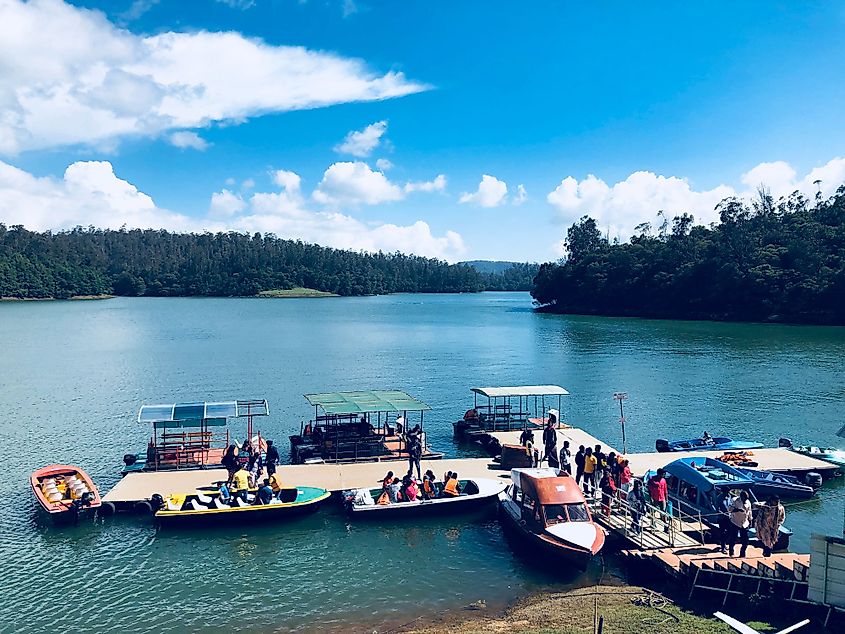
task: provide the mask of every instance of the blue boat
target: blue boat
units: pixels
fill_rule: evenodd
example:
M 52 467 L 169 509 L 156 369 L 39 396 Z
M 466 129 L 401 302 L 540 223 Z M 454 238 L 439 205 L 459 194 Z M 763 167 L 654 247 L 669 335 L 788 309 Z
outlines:
M 729 495 L 733 496 L 742 490 L 747 490 L 753 507 L 757 506 L 758 500 L 754 493 L 755 482 L 737 469 L 712 458 L 693 458 L 680 458 L 665 466 L 669 497 L 674 508 L 679 509 L 682 513 L 696 517 L 700 514 L 702 522 L 714 531 L 718 530 L 719 521 L 722 511 L 724 498 Z M 774 550 L 787 550 L 793 531 L 781 525 L 779 538 Z M 757 539 L 753 525 L 748 534 L 752 540 Z M 647 481 L 653 472 L 648 472 L 645 477 Z
M 798 499 L 810 499 L 815 495 L 816 489 L 812 486 L 803 482 L 797 477 L 769 471 L 755 470 L 738 467 L 735 469 L 753 481 L 753 492 L 760 498 L 766 498 L 770 496 Z
M 671 441 L 660 439 L 656 440 L 656 448 L 658 452 L 704 451 L 743 451 L 763 448 L 763 444 L 754 442 L 744 441 L 736 441 L 727 437 L 712 437 L 705 432 L 703 437 L 685 440 L 677 440 Z

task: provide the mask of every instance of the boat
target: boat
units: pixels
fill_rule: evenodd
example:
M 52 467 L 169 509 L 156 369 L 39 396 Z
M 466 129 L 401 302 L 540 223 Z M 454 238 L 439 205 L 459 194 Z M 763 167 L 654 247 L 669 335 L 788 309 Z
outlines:
M 511 471 L 512 484 L 499 494 L 500 517 L 504 528 L 534 551 L 561 564 L 580 570 L 586 569 L 593 556 L 601 550 L 605 541 L 605 531 L 594 522 L 582 491 L 573 478 L 565 472 L 550 468 L 518 468 Z
M 76 466 L 56 464 L 40 468 L 31 474 L 30 482 L 33 493 L 42 510 L 57 524 L 77 522 L 80 517 L 88 514 L 100 507 L 102 502 L 98 489 L 85 471 Z
M 567 390 L 559 386 L 551 385 L 533 386 L 487 387 L 472 387 L 473 407 L 467 410 L 461 419 L 453 423 L 454 434 L 459 437 L 485 436 L 488 432 L 522 430 L 527 428 L 540 430 L 544 427 L 551 413 L 559 425 L 562 402 L 561 397 L 570 394 Z M 487 399 L 479 401 L 479 396 Z M 551 409 L 556 403 L 557 409 Z
M 784 498 L 809 499 L 815 495 L 816 489 L 794 476 L 768 471 L 757 470 L 737 467 L 737 471 L 753 481 L 752 489 L 758 498 L 766 498 L 773 495 Z
M 303 487 L 282 489 L 279 498 L 268 504 L 256 504 L 254 493 L 249 494 L 247 503 L 235 497 L 228 505 L 221 500 L 218 493 L 197 491 L 189 494 L 174 494 L 164 497 L 156 495 L 151 501 L 156 508 L 155 517 L 162 527 L 182 528 L 207 527 L 276 521 L 281 521 L 314 512 L 331 494 L 323 488 Z
M 188 469 L 219 468 L 224 454 L 229 445 L 237 442 L 231 435 L 227 426 L 230 419 L 247 418 L 246 438 L 252 439 L 253 445 L 263 451 L 267 447 L 260 433 L 253 432 L 253 417 L 258 416 L 269 416 L 269 409 L 266 399 L 213 402 L 196 402 L 144 405 L 139 410 L 137 422 L 152 425 L 152 434 L 145 452 L 124 454 L 122 475 L 137 472 Z
M 404 501 L 387 504 L 377 504 L 376 501 L 383 492 L 381 488 L 351 490 L 344 492 L 347 508 L 354 518 L 386 518 L 411 515 L 432 515 L 468 512 L 496 502 L 498 495 L 507 487 L 506 483 L 498 480 L 485 478 L 473 478 L 475 479 L 459 480 L 461 491 L 460 496 L 454 497 L 449 496 L 426 500 L 420 498 L 414 501 Z
M 444 454 L 431 450 L 426 441 L 426 434 L 423 428 L 424 412 L 431 410 L 427 404 L 400 390 L 369 390 L 361 391 L 304 394 L 305 398 L 315 410 L 314 420 L 302 425 L 299 434 L 290 435 L 291 463 L 298 464 L 364 462 L 386 460 L 408 460 L 407 440 L 411 426 L 409 414 L 419 421 L 416 425 L 422 447 L 421 460 L 441 459 Z
M 699 438 L 669 441 L 664 439 L 658 439 L 656 442 L 656 451 L 663 452 L 702 451 L 740 451 L 758 449 L 765 447 L 761 443 L 746 441 L 736 441 L 727 437 L 711 437 L 705 433 L 705 435 Z
M 748 491 L 750 500 L 755 511 L 759 504 L 754 492 L 755 481 L 734 467 L 709 457 L 685 457 L 673 461 L 664 467 L 669 500 L 672 504 L 673 514 L 699 519 L 715 533 L 718 529 L 723 501 L 727 495 L 733 496 L 742 490 Z M 774 550 L 787 550 L 792 533 L 787 527 L 781 525 L 779 538 Z M 756 539 L 753 523 L 748 535 L 752 539 Z M 646 483 L 653 474 L 651 470 L 645 476 Z
M 789 438 L 779 438 L 779 447 L 786 448 L 797 453 L 814 458 L 826 461 L 836 465 L 845 467 L 845 450 L 830 447 L 826 448 L 821 447 L 804 445 L 800 446 L 794 446 Z

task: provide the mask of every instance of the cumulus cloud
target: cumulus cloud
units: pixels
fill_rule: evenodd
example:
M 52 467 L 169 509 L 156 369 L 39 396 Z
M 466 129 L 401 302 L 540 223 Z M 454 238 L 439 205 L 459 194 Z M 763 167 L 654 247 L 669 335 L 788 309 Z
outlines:
M 20 151 L 75 144 L 104 145 L 126 135 L 156 136 L 166 131 L 203 127 L 215 122 L 237 122 L 265 113 L 322 107 L 347 102 L 380 100 L 415 93 L 427 88 L 397 72 L 377 73 L 360 60 L 294 46 L 272 46 L 234 32 L 169 32 L 143 37 L 117 27 L 98 11 L 77 8 L 58 0 L 3 0 L 0 4 L 0 60 L 4 60 L 0 81 L 0 153 L 14 154 Z
M 513 197 L 512 204 L 517 206 L 523 204 L 527 199 L 527 193 L 525 188 L 523 184 L 519 184 L 517 187 L 517 194 Z
M 316 201 L 324 204 L 333 205 L 343 204 L 354 205 L 366 204 L 370 205 L 399 200 L 403 198 L 403 189 L 388 180 L 382 172 L 372 170 L 365 162 L 337 162 L 327 168 L 313 196 Z
M 333 148 L 337 153 L 348 154 L 361 158 L 369 156 L 375 148 L 379 146 L 382 136 L 386 133 L 388 123 L 385 119 L 369 125 L 362 130 L 349 132 L 342 143 Z
M 242 198 L 227 189 L 224 189 L 219 192 L 212 194 L 209 212 L 212 217 L 223 218 L 232 216 L 241 212 L 245 209 L 246 205 Z
M 417 191 L 426 192 L 444 191 L 447 183 L 446 175 L 440 174 L 430 181 L 412 182 L 405 183 L 404 190 L 406 193 L 417 192 Z
M 761 163 L 739 177 L 742 188 L 721 184 L 710 189 L 696 190 L 686 178 L 659 175 L 646 171 L 634 172 L 624 180 L 611 185 L 592 174 L 580 181 L 571 176 L 566 177 L 546 198 L 559 211 L 563 220 L 570 222 L 586 214 L 594 218 L 602 228 L 607 229 L 611 235 L 626 239 L 632 235 L 635 226 L 644 221 L 654 221 L 657 212 L 662 210 L 670 218 L 685 212 L 694 215 L 697 223 L 706 224 L 719 221 L 715 206 L 723 199 L 732 196 L 750 199 L 761 185 L 769 189 L 775 198 L 788 195 L 797 190 L 811 199 L 818 190 L 826 197 L 832 195 L 838 186 L 845 181 L 845 158 L 834 158 L 823 166 L 812 169 L 806 176 L 798 177 L 796 170 L 786 162 L 781 161 Z M 820 185 L 813 184 L 819 179 Z
M 171 134 L 168 138 L 169 142 L 174 146 L 181 149 L 186 149 L 188 148 L 203 151 L 208 148 L 210 144 L 196 133 L 191 131 L 180 131 Z
M 484 174 L 475 193 L 463 193 L 458 201 L 461 203 L 472 203 L 485 208 L 495 207 L 505 203 L 507 198 L 508 189 L 506 183 L 490 175 Z
M 392 162 L 387 159 L 379 158 L 376 162 L 376 166 L 379 170 L 383 172 L 393 168 L 394 166 Z

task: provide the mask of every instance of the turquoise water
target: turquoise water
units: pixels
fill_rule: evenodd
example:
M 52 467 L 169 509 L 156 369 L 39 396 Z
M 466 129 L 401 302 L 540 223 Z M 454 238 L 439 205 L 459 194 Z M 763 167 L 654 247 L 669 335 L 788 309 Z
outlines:
M 173 632 L 207 627 L 213 631 L 338 630 L 349 624 L 397 624 L 483 599 L 494 606 L 537 588 L 593 581 L 604 572 L 599 561 L 585 579 L 571 579 L 513 554 L 494 519 L 486 516 L 390 525 L 351 524 L 334 508 L 289 525 L 227 531 L 164 533 L 138 518 L 120 517 L 60 531 L 40 523 L 28 488 L 27 475 L 39 465 L 65 461 L 85 467 L 105 492 L 117 481 L 122 454 L 143 449 L 149 430 L 134 421 L 139 405 L 146 402 L 267 397 L 272 415 L 259 428 L 287 451 L 287 438 L 312 412 L 301 395 L 306 392 L 397 387 L 433 405 L 425 421 L 431 445 L 451 456 L 472 454 L 473 449 L 454 445 L 450 423 L 471 404 L 470 385 L 557 383 L 573 392 L 564 403 L 564 418 L 619 446 L 621 442 L 614 391 L 627 390 L 628 443 L 631 450 L 652 450 L 655 437 L 690 437 L 704 430 L 774 444 L 781 435 L 802 443 L 835 444 L 845 397 L 845 329 L 573 317 L 534 314 L 528 294 L 487 293 L 462 296 L 430 295 L 318 299 L 119 299 L 85 302 L 0 303 L 0 403 L 3 456 L 0 487 L 0 570 L 7 596 L 0 604 L 0 631 L 88 630 L 94 632 L 126 627 L 141 632 Z M 807 549 L 810 531 L 841 532 L 845 491 L 840 481 L 827 484 L 822 499 L 787 508 L 796 549 Z

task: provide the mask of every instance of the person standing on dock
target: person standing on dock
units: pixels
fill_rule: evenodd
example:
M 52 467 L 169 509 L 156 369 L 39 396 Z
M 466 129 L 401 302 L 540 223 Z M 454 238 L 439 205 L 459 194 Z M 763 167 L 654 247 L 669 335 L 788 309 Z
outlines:
M 580 445 L 578 451 L 575 456 L 574 460 L 576 468 L 576 473 L 575 478 L 576 484 L 580 484 L 581 480 L 584 476 L 585 456 L 585 449 L 584 445 Z
M 414 468 L 416 467 L 417 475 L 418 480 L 422 480 L 421 469 L 422 442 L 419 433 L 412 432 L 408 437 L 408 442 L 407 446 L 409 465 L 408 476 L 412 476 Z
M 595 474 L 597 461 L 592 452 L 592 449 L 588 447 L 585 451 L 583 472 L 584 478 L 584 490 L 587 495 L 593 495 L 596 487 Z
M 571 458 L 571 452 L 569 448 L 570 444 L 568 440 L 565 440 L 562 448 L 560 451 L 560 463 L 561 469 L 567 473 L 571 476 L 572 475 Z
M 733 529 L 729 541 L 729 553 L 733 558 L 736 543 L 738 535 L 741 544 L 740 557 L 745 557 L 748 544 L 749 530 L 751 524 L 752 510 L 749 496 L 747 491 L 742 490 L 739 495 L 732 500 L 728 509 Z
M 274 444 L 272 440 L 267 440 L 266 463 L 267 473 L 268 477 L 272 476 L 276 471 L 276 467 L 280 459 L 278 448 Z
M 779 530 L 785 520 L 785 508 L 780 504 L 780 500 L 778 496 L 773 496 L 768 499 L 767 503 L 760 507 L 755 523 L 755 527 L 757 535 L 763 546 L 763 555 L 767 557 L 771 555 L 779 539 Z
M 648 490 L 653 506 L 657 507 L 661 512 L 661 519 L 666 523 L 666 515 L 668 504 L 668 486 L 664 476 L 665 472 L 663 468 L 659 468 L 654 476 L 651 477 L 648 482 Z M 669 533 L 669 524 L 665 523 L 665 532 Z
M 553 466 L 552 462 L 557 463 L 557 433 L 554 427 L 553 420 L 549 419 L 546 427 L 543 432 L 542 438 L 544 446 L 544 455 L 540 462 L 545 461 L 551 466 Z
M 626 498 L 626 501 L 630 509 L 632 519 L 631 530 L 638 535 L 642 531 L 641 522 L 641 518 L 645 509 L 646 503 L 642 480 L 637 479 L 634 483 L 633 488 Z
M 597 484 L 601 481 L 604 472 L 607 467 L 607 457 L 604 453 L 600 444 L 596 444 L 592 454 L 596 460 L 596 465 L 594 477 L 594 483 Z

